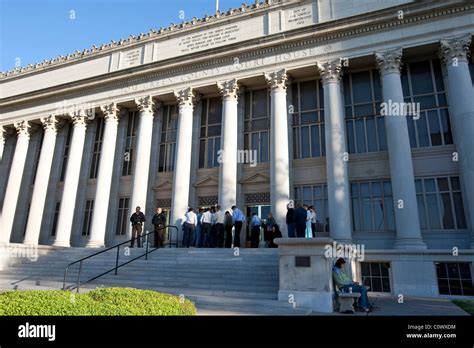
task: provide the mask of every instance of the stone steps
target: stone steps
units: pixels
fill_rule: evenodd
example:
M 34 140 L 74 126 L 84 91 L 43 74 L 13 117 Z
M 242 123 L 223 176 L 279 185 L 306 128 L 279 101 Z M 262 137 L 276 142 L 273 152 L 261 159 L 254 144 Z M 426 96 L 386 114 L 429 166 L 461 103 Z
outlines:
M 278 261 L 278 251 L 274 249 L 240 249 L 240 256 L 235 256 L 232 249 L 206 249 L 162 248 L 149 255 L 147 261 L 143 257 L 119 269 L 116 276 L 112 272 L 90 283 L 81 285 L 81 292 L 100 287 L 130 287 L 153 290 L 178 295 L 182 295 L 196 303 L 198 314 L 214 315 L 306 315 L 310 311 L 304 308 L 294 308 L 288 303 L 277 300 L 279 282 Z M 26 259 L 16 263 L 0 272 L 0 289 L 43 289 L 62 289 L 64 269 L 70 263 L 99 250 L 95 250 L 76 248 L 49 250 L 45 248 L 36 262 Z M 84 261 L 82 270 L 81 281 L 86 280 L 115 266 L 116 251 L 112 250 Z M 130 249 L 130 256 L 120 255 L 119 263 L 125 262 L 129 259 L 143 254 L 144 249 Z M 67 285 L 72 286 L 76 279 L 79 265 L 75 264 L 69 271 Z

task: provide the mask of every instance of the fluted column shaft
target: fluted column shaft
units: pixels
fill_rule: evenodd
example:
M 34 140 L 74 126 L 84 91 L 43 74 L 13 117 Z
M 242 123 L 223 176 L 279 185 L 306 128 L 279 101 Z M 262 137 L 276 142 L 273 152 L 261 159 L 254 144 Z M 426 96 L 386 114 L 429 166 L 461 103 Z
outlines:
M 232 206 L 236 204 L 237 176 L 237 172 L 238 120 L 238 93 L 239 87 L 235 79 L 218 85 L 220 91 L 222 96 L 222 106 L 221 155 L 221 161 L 219 171 L 218 201 L 223 211 L 230 211 Z
M 451 122 L 453 126 L 461 175 L 464 186 L 464 201 L 466 205 L 465 210 L 471 233 L 470 249 L 474 249 L 474 97 L 467 57 L 469 53 L 469 48 L 471 40 L 471 35 L 470 35 L 447 40 L 442 40 L 440 53 L 446 66 L 447 76 L 447 86 L 450 109 Z
M 42 226 L 42 221 L 45 205 L 49 179 L 50 177 L 57 135 L 57 119 L 53 115 L 41 119 L 44 130 L 44 136 L 34 184 L 34 187 L 29 212 L 25 236 L 24 240 L 24 244 L 30 244 L 35 245 L 39 243 L 39 239 Z
M 9 243 L 12 231 L 13 224 L 15 217 L 17 204 L 21 186 L 21 182 L 23 177 L 30 137 L 30 124 L 26 121 L 22 121 L 14 124 L 17 132 L 17 141 L 13 159 L 8 180 L 7 187 L 4 199 L 2 211 L 0 213 L 1 217 L 0 244 L 5 243 Z
M 132 194 L 130 210 L 134 212 L 136 207 L 140 206 L 142 212 L 146 215 L 146 200 L 148 189 L 148 179 L 151 156 L 152 136 L 154 112 L 154 102 L 150 95 L 136 99 L 135 102 L 139 111 L 139 122 L 137 135 L 137 139 L 135 165 L 133 175 Z M 128 232 L 130 239 L 131 237 L 131 227 L 130 225 Z
M 421 236 L 420 225 L 417 204 L 414 174 L 407 122 L 405 114 L 393 114 L 392 108 L 386 107 L 387 112 L 384 116 L 391 177 L 396 228 L 396 241 L 394 247 L 400 249 L 426 249 Z M 400 73 L 402 53 L 401 49 L 376 54 L 376 60 L 381 76 L 383 100 L 386 105 L 400 105 L 399 110 L 404 110 L 403 104 L 404 100 Z
M 73 123 L 73 133 L 70 146 L 68 160 L 64 182 L 62 197 L 61 201 L 56 234 L 56 238 L 54 244 L 56 246 L 69 247 L 70 243 L 71 233 L 76 204 L 76 200 L 80 175 L 81 164 L 83 155 L 86 132 L 87 121 L 87 117 L 84 111 L 78 111 L 71 115 Z
M 289 185 L 289 158 L 288 135 L 287 108 L 286 92 L 287 88 L 288 78 L 285 70 L 280 70 L 269 74 L 265 74 L 265 78 L 270 88 L 271 121 L 270 122 L 270 186 L 271 208 L 275 220 L 280 227 L 283 236 L 287 236 L 286 221 L 286 207 L 289 201 L 290 186 Z
M 340 61 L 335 61 L 318 65 L 323 84 L 325 115 L 325 137 L 328 198 L 330 237 L 342 243 L 350 243 L 352 238 L 352 233 L 349 186 L 347 167 L 347 148 L 345 128 L 344 113 L 341 91 L 341 83 L 342 69 Z
M 98 172 L 96 192 L 94 203 L 94 207 L 91 224 L 90 238 L 87 244 L 88 247 L 101 247 L 105 245 L 105 241 L 106 225 L 109 206 L 110 194 L 112 179 L 115 150 L 117 137 L 119 116 L 119 110 L 115 103 L 100 107 L 104 114 L 105 124 Z
M 178 103 L 179 112 L 175 156 L 175 163 L 173 175 L 171 219 L 171 224 L 177 226 L 179 230 L 180 241 L 182 236 L 182 231 L 180 227 L 183 222 L 184 214 L 186 213 L 189 202 L 190 173 L 192 146 L 192 127 L 194 95 L 190 87 L 189 88 L 175 92 Z

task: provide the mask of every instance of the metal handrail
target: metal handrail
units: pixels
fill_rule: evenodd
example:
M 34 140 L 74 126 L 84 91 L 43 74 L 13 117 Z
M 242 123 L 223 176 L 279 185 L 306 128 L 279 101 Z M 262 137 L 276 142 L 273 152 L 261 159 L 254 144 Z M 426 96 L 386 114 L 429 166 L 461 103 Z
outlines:
M 96 253 L 92 254 L 68 264 L 64 271 L 64 275 L 63 286 L 62 290 L 70 290 L 74 289 L 74 286 L 70 286 L 69 288 L 66 288 L 67 277 L 68 273 L 70 267 L 78 263 L 79 263 L 79 269 L 75 289 L 79 292 L 80 286 L 88 283 L 113 271 L 115 271 L 114 275 L 117 275 L 118 268 L 122 267 L 136 260 L 145 256 L 145 260 L 148 260 L 148 254 L 160 248 L 153 248 L 150 252 L 149 250 L 148 235 L 155 233 L 152 231 L 131 239 L 102 250 Z M 83 261 L 89 259 L 98 255 L 114 249 L 117 248 L 116 260 L 115 267 L 89 279 L 81 283 L 80 279 L 82 271 L 82 267 Z M 137 242 L 139 238 L 145 238 L 146 249 L 145 253 L 119 265 L 119 254 L 120 246 L 131 243 L 132 241 L 137 240 Z M 170 249 L 172 245 L 176 245 L 177 249 L 179 246 L 179 231 L 177 227 L 173 225 L 169 225 L 167 226 L 163 226 L 163 229 L 169 228 L 168 229 L 172 228 L 176 229 L 176 241 L 175 243 L 171 241 L 172 239 L 171 233 L 168 234 L 168 240 L 165 244 L 169 244 Z

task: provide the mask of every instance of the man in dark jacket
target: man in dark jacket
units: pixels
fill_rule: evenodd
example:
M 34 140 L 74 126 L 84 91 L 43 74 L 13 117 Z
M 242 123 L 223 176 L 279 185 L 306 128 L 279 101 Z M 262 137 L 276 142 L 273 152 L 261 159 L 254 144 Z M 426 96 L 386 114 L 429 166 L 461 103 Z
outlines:
M 296 237 L 300 238 L 304 238 L 305 236 L 305 232 L 307 216 L 307 209 L 305 209 L 300 203 L 294 213 L 294 217 L 296 232 Z
M 130 220 L 130 221 L 132 225 L 132 233 L 131 248 L 135 247 L 134 246 L 135 238 L 137 241 L 137 245 L 140 249 L 141 247 L 141 235 L 143 224 L 146 221 L 145 216 L 140 210 L 141 209 L 138 205 L 136 208 L 136 212 L 131 215 Z
M 294 218 L 295 210 L 293 207 L 293 203 L 292 201 L 287 205 L 286 224 L 287 224 L 288 236 L 290 238 L 294 238 L 295 236 L 295 222 Z
M 158 207 L 152 219 L 152 223 L 154 226 L 154 247 L 156 248 L 163 247 L 164 227 L 166 223 L 166 215 L 162 212 L 162 208 Z

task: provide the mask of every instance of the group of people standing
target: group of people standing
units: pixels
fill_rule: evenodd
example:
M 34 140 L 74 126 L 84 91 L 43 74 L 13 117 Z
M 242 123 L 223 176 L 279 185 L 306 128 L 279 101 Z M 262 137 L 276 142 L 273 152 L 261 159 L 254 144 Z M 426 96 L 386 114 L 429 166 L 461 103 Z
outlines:
M 241 210 L 234 206 L 231 207 L 232 213 L 228 211 L 224 213 L 219 205 L 208 208 L 199 208 L 197 215 L 192 207 L 188 208 L 183 225 L 183 246 L 188 247 L 192 246 L 199 248 L 203 247 L 216 248 L 222 248 L 240 247 L 240 235 L 243 223 L 245 222 L 245 217 Z M 234 236 L 232 239 L 232 229 L 235 227 Z
M 297 237 L 300 238 L 314 238 L 316 235 L 317 226 L 318 222 L 315 207 L 304 204 L 299 204 L 295 210 L 293 202 L 290 202 L 287 206 L 286 222 L 288 230 L 288 237 L 291 238 Z

